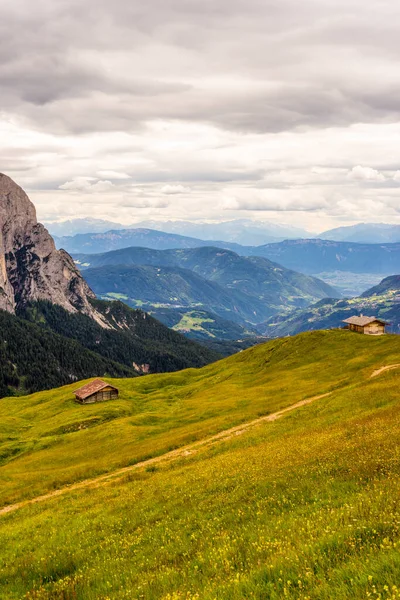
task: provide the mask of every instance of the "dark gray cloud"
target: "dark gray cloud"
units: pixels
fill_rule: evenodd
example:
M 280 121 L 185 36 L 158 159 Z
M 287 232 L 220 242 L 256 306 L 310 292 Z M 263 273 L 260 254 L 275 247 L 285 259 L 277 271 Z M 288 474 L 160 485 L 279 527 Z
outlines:
M 365 3 L 359 0 L 318 2 L 306 0 L 299 5 L 295 0 L 151 0 L 147 2 L 118 0 L 40 1 L 33 6 L 28 0 L 8 0 L 0 7 L 0 63 L 1 109 L 42 130 L 75 134 L 97 131 L 137 131 L 153 120 L 180 120 L 213 124 L 227 130 L 262 133 L 348 125 L 360 122 L 391 122 L 400 118 L 400 83 L 398 73 L 400 45 L 397 27 L 399 9 L 394 2 Z

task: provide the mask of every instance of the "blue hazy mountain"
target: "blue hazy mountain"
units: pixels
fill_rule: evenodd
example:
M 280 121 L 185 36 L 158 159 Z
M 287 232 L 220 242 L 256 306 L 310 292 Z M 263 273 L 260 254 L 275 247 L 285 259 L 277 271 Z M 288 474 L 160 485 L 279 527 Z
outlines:
M 400 242 L 400 224 L 396 225 L 377 223 L 361 223 L 351 226 L 344 226 L 329 230 L 319 234 L 320 238 L 329 240 L 350 242 L 363 243 L 367 243 L 382 244 Z
M 58 222 L 50 222 L 44 223 L 52 235 L 60 237 L 91 233 L 103 233 L 111 230 L 132 229 L 150 229 L 167 233 L 206 240 L 218 240 L 252 246 L 289 239 L 305 237 L 312 237 L 311 233 L 302 229 L 281 224 L 255 221 L 248 219 L 241 219 L 218 222 L 195 222 L 178 220 L 158 221 L 148 220 L 133 224 L 127 223 L 122 224 L 94 218 L 81 218 Z
M 331 296 L 339 297 L 335 289 L 316 278 L 295 272 L 261 257 L 244 257 L 226 249 L 211 247 L 165 250 L 134 247 L 101 254 L 76 254 L 74 258 L 92 289 L 98 296 L 110 298 L 115 297 L 123 300 L 132 306 L 141 306 L 148 310 L 150 306 L 168 308 L 185 307 L 189 309 L 198 308 L 213 312 L 226 319 L 243 324 L 255 324 L 279 312 L 306 306 L 319 299 Z

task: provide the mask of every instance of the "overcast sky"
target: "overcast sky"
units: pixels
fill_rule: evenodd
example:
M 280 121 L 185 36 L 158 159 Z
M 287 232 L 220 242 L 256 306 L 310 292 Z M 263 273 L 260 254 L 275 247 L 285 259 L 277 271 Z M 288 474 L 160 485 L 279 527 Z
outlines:
M 43 221 L 88 216 L 130 223 L 145 219 L 221 220 L 247 218 L 298 225 L 313 231 L 361 221 L 400 222 L 400 3 L 388 0 L 149 0 L 1 0 L 0 7 L 0 170 L 12 177 L 29 192 Z

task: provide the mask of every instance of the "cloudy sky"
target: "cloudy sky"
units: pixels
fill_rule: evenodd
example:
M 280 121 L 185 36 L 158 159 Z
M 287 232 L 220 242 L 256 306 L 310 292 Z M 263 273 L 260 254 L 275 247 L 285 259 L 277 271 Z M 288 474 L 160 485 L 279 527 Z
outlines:
M 0 170 L 12 177 L 29 192 L 43 221 L 89 216 L 129 223 L 146 219 L 221 220 L 247 218 L 301 226 L 313 231 L 361 221 L 400 223 L 400 4 L 391 0 L 167 0 L 35 0 L 2 0 L 0 7 Z

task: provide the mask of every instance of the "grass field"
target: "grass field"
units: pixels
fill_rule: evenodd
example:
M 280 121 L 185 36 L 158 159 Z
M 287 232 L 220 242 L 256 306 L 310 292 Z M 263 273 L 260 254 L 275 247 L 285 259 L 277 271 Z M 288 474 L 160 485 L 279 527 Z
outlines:
M 400 599 L 400 500 L 400 403 L 399 398 L 400 370 L 388 371 L 370 379 L 375 368 L 400 363 L 400 339 L 394 335 L 374 339 L 347 332 L 314 332 L 268 343 L 200 370 L 116 382 L 123 390 L 119 402 L 83 407 L 72 403 L 71 387 L 0 402 L 3 457 L 7 448 L 20 444 L 19 451 L 5 457 L 0 470 L 4 504 L 154 455 L 238 423 L 329 391 L 333 393 L 276 421 L 259 425 L 241 435 L 168 463 L 129 472 L 123 479 L 101 487 L 71 491 L 59 497 L 0 517 L 0 599 L 140 599 L 287 599 Z
M 205 323 L 214 323 L 213 319 L 201 317 L 197 317 L 192 313 L 186 313 L 182 318 L 173 328 L 174 330 L 179 331 L 198 331 L 202 332 L 210 337 L 215 337 L 215 335 L 201 326 Z

